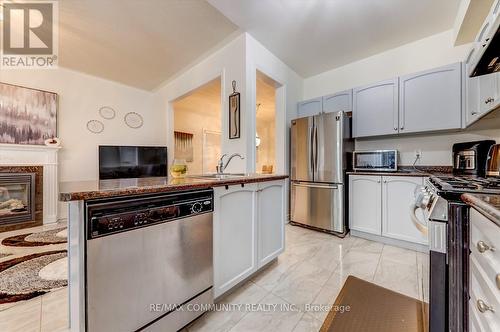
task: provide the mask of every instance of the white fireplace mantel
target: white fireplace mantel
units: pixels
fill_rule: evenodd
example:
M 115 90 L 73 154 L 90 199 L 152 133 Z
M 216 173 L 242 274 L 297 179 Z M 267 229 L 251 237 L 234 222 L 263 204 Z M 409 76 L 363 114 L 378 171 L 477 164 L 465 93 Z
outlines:
M 43 224 L 56 222 L 58 217 L 58 151 L 62 147 L 34 145 L 6 144 L 0 144 L 0 166 L 43 166 Z

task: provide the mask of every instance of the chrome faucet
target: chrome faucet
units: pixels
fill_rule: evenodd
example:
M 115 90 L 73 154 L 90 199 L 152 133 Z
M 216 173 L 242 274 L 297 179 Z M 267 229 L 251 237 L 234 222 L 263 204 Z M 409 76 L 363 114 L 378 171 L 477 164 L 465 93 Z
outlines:
M 229 164 L 234 157 L 238 157 L 243 160 L 245 158 L 238 153 L 235 153 L 230 156 L 229 157 L 226 163 L 224 163 L 224 157 L 228 156 L 226 155 L 228 154 L 223 154 L 220 158 L 218 164 L 216 168 L 218 174 L 222 174 Z

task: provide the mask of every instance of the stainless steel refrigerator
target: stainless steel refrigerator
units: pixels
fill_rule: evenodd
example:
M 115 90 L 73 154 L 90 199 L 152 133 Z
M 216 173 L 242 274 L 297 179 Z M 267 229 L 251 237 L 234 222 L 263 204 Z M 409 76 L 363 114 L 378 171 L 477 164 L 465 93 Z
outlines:
M 351 131 L 351 112 L 324 113 L 314 116 L 292 120 L 291 127 L 291 202 L 290 206 L 291 222 L 344 235 L 347 231 L 345 219 L 345 206 L 346 196 L 345 171 L 351 165 L 354 142 Z

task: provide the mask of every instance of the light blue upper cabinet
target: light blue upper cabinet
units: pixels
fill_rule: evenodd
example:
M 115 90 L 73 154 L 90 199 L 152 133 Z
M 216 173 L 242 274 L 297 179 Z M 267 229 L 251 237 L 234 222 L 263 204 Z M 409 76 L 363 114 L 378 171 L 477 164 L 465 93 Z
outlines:
M 323 97 L 323 112 L 330 113 L 330 112 L 347 111 L 352 111 L 352 89 L 343 91 Z
M 364 137 L 381 135 L 398 134 L 398 78 L 396 78 L 353 89 L 353 137 Z
M 399 110 L 399 133 L 409 133 L 461 128 L 462 102 L 461 63 L 454 64 L 400 77 Z
M 298 103 L 298 118 L 316 115 L 322 112 L 322 97 L 318 97 L 318 98 L 311 99 L 304 101 Z

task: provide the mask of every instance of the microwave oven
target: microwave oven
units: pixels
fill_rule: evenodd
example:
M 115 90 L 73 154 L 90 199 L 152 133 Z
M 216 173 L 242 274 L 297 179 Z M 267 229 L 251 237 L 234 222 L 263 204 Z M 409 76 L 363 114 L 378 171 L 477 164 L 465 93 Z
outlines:
M 390 172 L 393 171 L 397 171 L 398 166 L 397 164 L 398 154 L 398 150 L 375 150 L 371 151 L 353 151 L 353 169 L 356 171 L 386 171 Z

